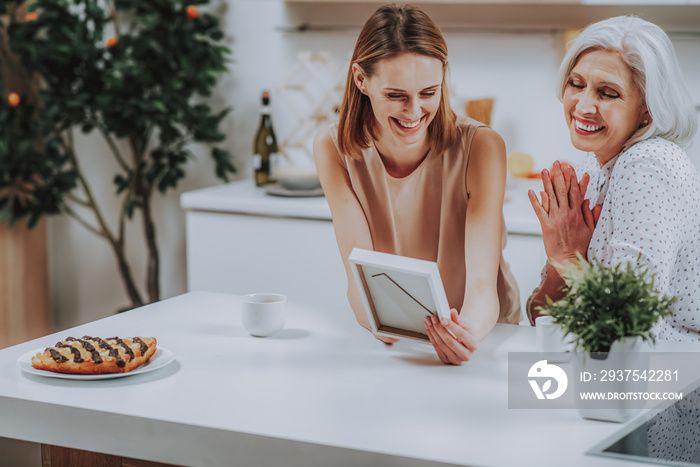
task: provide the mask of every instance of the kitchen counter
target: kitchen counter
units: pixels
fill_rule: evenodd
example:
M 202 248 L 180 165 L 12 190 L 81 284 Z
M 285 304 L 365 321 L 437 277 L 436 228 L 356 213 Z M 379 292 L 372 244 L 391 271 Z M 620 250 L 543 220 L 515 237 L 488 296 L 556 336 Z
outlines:
M 331 214 L 326 198 L 322 196 L 310 197 L 288 197 L 267 195 L 263 188 L 255 186 L 253 179 L 248 179 L 210 187 L 181 194 L 181 207 L 186 210 L 213 211 L 244 214 L 263 215 L 279 217 L 293 217 L 309 219 L 331 220 Z
M 331 220 L 331 212 L 325 197 L 284 197 L 267 195 L 263 188 L 256 187 L 251 179 L 206 188 L 181 194 L 181 207 L 186 210 L 211 211 L 245 214 L 325 220 Z M 535 184 L 525 180 L 519 180 L 507 191 L 503 211 L 509 233 L 532 235 L 542 235 L 539 223 L 530 205 L 526 195 L 527 189 Z
M 622 425 L 584 420 L 573 410 L 509 410 L 507 406 L 507 352 L 534 350 L 534 327 L 497 325 L 470 362 L 458 367 L 441 365 L 428 345 L 405 342 L 386 347 L 357 325 L 349 309 L 330 309 L 289 302 L 287 325 L 277 336 L 265 339 L 250 337 L 240 325 L 239 304 L 235 295 L 199 292 L 189 293 L 2 350 L 0 354 L 0 436 L 160 462 L 202 466 L 299 466 L 418 465 L 625 467 L 633 463 L 586 455 L 586 450 L 621 429 Z M 70 335 L 87 336 L 130 335 L 157 336 L 159 345 L 175 353 L 175 362 L 155 371 L 116 379 L 93 381 L 62 380 L 22 373 L 15 362 L 21 354 L 40 349 Z

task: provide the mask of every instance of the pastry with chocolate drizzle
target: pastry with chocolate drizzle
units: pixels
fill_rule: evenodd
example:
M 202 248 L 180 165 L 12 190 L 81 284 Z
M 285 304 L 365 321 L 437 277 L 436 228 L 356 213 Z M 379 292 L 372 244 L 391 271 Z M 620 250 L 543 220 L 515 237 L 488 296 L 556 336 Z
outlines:
M 97 337 L 84 336 L 80 338 L 69 337 L 53 346 L 45 349 L 43 353 L 37 353 L 32 359 L 32 366 L 37 369 L 63 373 L 84 374 L 95 374 L 122 373 L 132 371 L 147 362 L 156 351 L 157 341 L 155 337 L 112 337 L 104 339 Z

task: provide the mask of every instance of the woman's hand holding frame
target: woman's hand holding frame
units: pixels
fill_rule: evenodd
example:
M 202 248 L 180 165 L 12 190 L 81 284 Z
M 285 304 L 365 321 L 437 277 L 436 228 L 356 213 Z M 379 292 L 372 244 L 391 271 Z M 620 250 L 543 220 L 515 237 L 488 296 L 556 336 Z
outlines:
M 459 365 L 463 362 L 470 360 L 472 354 L 478 347 L 477 340 L 470 332 L 468 326 L 460 321 L 458 312 L 454 307 L 451 311 L 451 321 L 444 318 L 440 320 L 435 316 L 427 316 L 425 322 L 425 328 L 431 343 L 435 349 L 438 356 L 443 363 L 448 364 Z

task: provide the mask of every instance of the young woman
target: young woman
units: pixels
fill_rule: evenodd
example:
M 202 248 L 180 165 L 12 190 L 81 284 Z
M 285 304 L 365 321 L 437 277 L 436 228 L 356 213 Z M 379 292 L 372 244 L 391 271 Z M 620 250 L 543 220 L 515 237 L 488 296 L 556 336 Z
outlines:
M 697 129 L 696 118 L 670 39 L 658 26 L 635 17 L 615 17 L 588 26 L 572 44 L 559 69 L 559 90 L 572 143 L 577 149 L 590 152 L 582 168 L 587 172 L 579 182 L 573 169 L 562 170 L 556 162 L 551 173 L 543 171 L 544 193 L 540 202 L 531 190 L 528 195 L 542 226 L 544 244 L 550 263 L 564 267 L 573 263 L 576 253 L 588 258 L 594 257 L 606 265 L 638 263 L 655 275 L 655 285 L 662 294 L 680 297 L 673 307 L 674 315 L 660 321 L 655 331 L 660 339 L 700 340 L 700 175 L 682 148 L 689 145 Z M 552 265 L 545 267 L 542 283 L 528 301 L 528 314 L 533 320 L 547 295 L 555 300 L 562 297 L 563 281 L 558 270 Z
M 492 330 L 496 322 L 517 323 L 521 317 L 517 287 L 502 254 L 506 236 L 502 213 L 506 174 L 505 146 L 499 134 L 472 119 L 458 120 L 449 105 L 446 86 L 447 48 L 442 34 L 426 14 L 414 7 L 393 5 L 378 8 L 363 27 L 353 53 L 338 125 L 320 131 L 314 142 L 314 156 L 323 188 L 331 209 L 336 236 L 348 278 L 348 299 L 359 323 L 368 329 L 368 322 L 347 259 L 354 247 L 412 257 L 437 262 L 452 312 L 452 320 L 426 319 L 425 328 L 438 356 L 444 363 L 457 364 L 468 360 L 482 338 Z M 394 341 L 382 338 L 386 344 Z

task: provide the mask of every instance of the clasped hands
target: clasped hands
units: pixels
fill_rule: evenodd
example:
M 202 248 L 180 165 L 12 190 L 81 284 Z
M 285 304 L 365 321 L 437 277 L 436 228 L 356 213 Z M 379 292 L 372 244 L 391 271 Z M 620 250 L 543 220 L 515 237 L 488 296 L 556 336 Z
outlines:
M 541 226 L 545 251 L 549 260 L 553 265 L 562 266 L 576 262 L 577 251 L 585 258 L 590 241 L 601 211 L 601 206 L 597 205 L 591 209 L 588 200 L 585 195 L 590 179 L 589 175 L 585 172 L 579 181 L 573 167 L 563 167 L 557 160 L 552 167 L 551 173 L 546 169 L 542 171 L 542 179 L 544 191 L 540 192 L 541 202 L 533 190 L 528 190 L 528 197 L 537 216 Z

